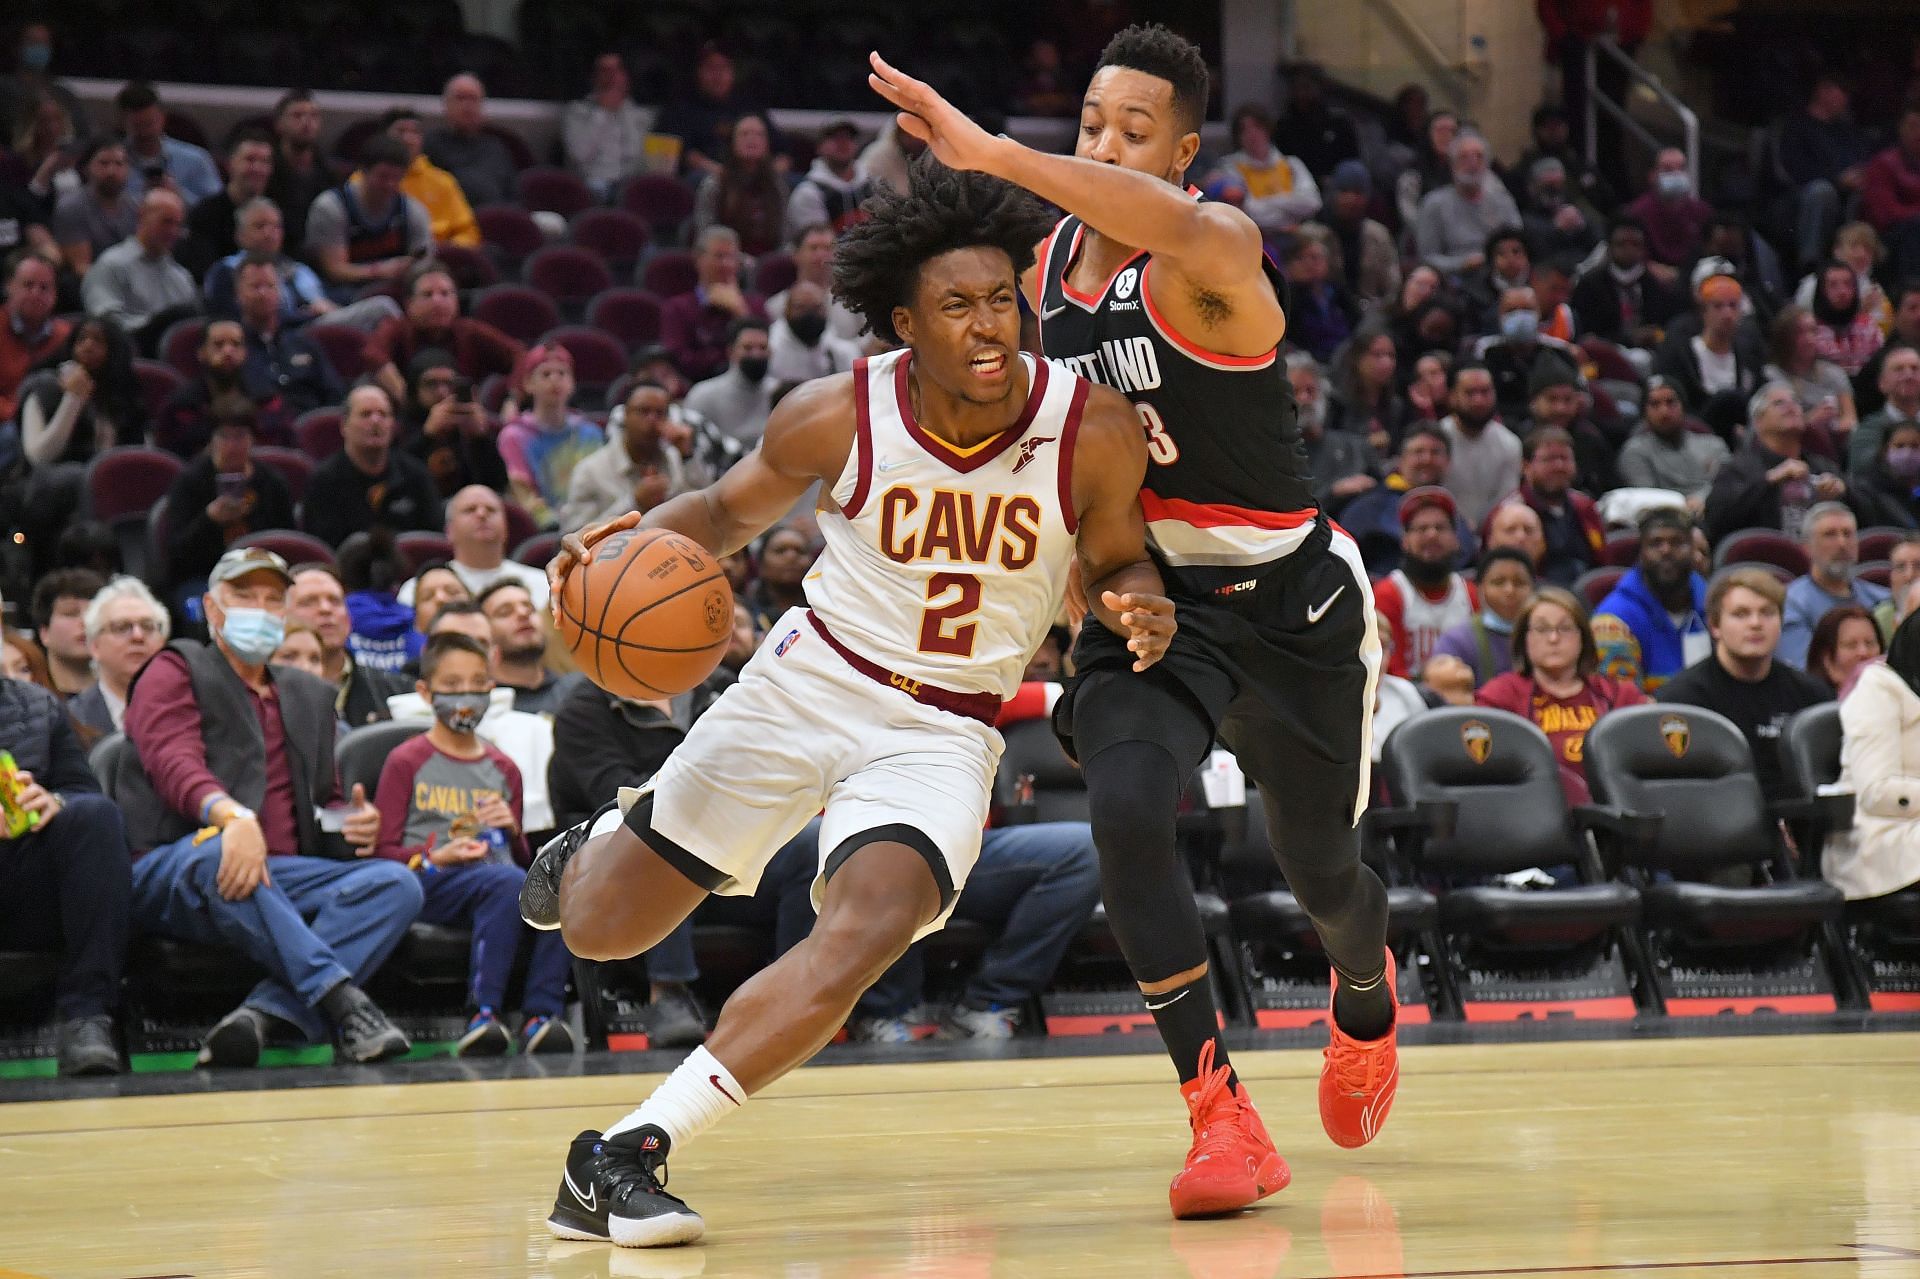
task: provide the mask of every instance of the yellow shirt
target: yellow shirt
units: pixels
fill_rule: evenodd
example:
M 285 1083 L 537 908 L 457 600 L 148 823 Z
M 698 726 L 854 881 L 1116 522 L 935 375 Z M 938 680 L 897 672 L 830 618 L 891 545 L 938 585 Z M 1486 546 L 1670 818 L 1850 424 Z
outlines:
M 458 182 L 451 174 L 433 164 L 422 154 L 415 159 L 401 182 L 401 191 L 422 203 L 430 216 L 432 235 L 436 243 L 475 247 L 481 244 L 481 236 L 473 211 Z

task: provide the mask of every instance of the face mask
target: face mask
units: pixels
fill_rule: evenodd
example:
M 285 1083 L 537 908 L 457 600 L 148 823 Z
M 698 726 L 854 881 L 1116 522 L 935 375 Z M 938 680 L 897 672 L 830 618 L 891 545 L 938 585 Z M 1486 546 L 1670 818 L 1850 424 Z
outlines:
M 279 647 L 285 636 L 284 619 L 262 609 L 234 608 L 226 611 L 219 634 L 227 647 L 244 662 L 254 665 L 266 664 Z
M 788 317 L 789 328 L 800 341 L 809 346 L 816 344 L 823 335 L 826 325 L 825 314 L 815 313 Z
M 1608 269 L 1613 279 L 1619 284 L 1628 285 L 1635 283 L 1643 277 L 1645 270 L 1644 263 L 1637 263 L 1631 268 L 1622 267 L 1609 261 Z
M 22 46 L 20 50 L 20 60 L 23 67 L 30 70 L 45 70 L 51 63 L 51 48 L 49 44 L 37 43 Z
M 431 697 L 432 710 L 436 719 L 453 733 L 466 734 L 475 732 L 490 705 L 490 695 L 483 693 L 433 693 Z
M 1501 317 L 1501 329 L 1504 336 L 1515 339 L 1526 340 L 1537 337 L 1539 326 L 1539 317 L 1535 312 L 1523 310 L 1507 313 Z
M 1920 448 L 1898 448 L 1887 451 L 1887 467 L 1892 474 L 1903 479 L 1912 480 L 1920 477 Z
M 743 377 L 752 382 L 758 382 L 767 376 L 769 365 L 769 358 L 762 356 L 742 358 L 739 362 L 738 367 Z
M 1490 608 L 1483 608 L 1481 615 L 1482 624 L 1487 631 L 1500 634 L 1511 634 L 1513 623 L 1507 619 L 1501 617 Z
M 1687 196 L 1691 189 L 1691 180 L 1688 174 L 1681 172 L 1663 172 L 1656 178 L 1656 188 L 1660 196 L 1667 199 L 1678 199 Z

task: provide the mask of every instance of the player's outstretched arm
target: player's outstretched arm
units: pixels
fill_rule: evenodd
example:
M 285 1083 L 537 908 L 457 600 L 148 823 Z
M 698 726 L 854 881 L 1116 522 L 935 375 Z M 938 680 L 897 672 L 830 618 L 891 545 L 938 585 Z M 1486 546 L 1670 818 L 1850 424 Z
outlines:
M 547 569 L 553 599 L 559 600 L 561 580 L 574 565 L 589 562 L 594 544 L 618 531 L 639 526 L 668 529 L 683 534 L 716 555 L 731 555 L 781 519 L 817 480 L 831 485 L 843 471 L 853 443 L 855 416 L 852 374 L 838 374 L 806 383 L 785 396 L 770 417 L 759 445 L 708 487 L 673 498 L 643 516 L 635 511 L 563 537 L 560 550 Z
M 1078 565 L 1090 608 L 1102 624 L 1128 640 L 1136 671 L 1144 671 L 1164 655 L 1177 629 L 1173 606 L 1157 569 L 1146 552 L 1144 520 L 1137 497 L 1148 465 L 1145 438 L 1132 405 L 1114 390 L 1093 387 L 1084 408 L 1074 456 L 1073 490 L 1079 527 L 1077 547 Z

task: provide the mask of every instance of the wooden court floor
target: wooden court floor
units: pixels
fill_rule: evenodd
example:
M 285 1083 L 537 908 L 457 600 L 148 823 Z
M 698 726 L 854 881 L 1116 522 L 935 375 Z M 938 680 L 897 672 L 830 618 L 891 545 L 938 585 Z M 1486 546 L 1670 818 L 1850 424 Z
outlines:
M 625 1076 L 355 1087 L 17 1104 L 0 1107 L 0 1274 L 79 1276 L 777 1276 L 793 1278 L 1131 1275 L 1234 1279 L 1394 1276 L 1920 1277 L 1920 1035 L 1837 1035 L 1420 1047 L 1406 1050 L 1399 1104 L 1382 1138 L 1358 1153 L 1336 1150 L 1320 1132 L 1314 1107 L 1317 1052 L 1250 1052 L 1236 1058 L 1295 1173 L 1292 1186 L 1257 1210 L 1226 1220 L 1173 1223 L 1164 1187 L 1184 1149 L 1184 1119 L 1159 1056 L 809 1068 L 781 1083 L 673 1162 L 671 1184 L 707 1216 L 708 1239 L 691 1249 L 640 1253 L 550 1240 L 542 1226 L 565 1142 L 580 1128 L 608 1123 L 650 1090 L 655 1077 Z

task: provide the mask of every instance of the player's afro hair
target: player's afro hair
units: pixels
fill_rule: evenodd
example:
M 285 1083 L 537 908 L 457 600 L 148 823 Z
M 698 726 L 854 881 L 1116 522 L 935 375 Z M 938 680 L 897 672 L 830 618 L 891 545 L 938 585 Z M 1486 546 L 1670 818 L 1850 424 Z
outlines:
M 927 152 L 913 163 L 906 195 L 882 189 L 860 206 L 866 218 L 848 230 L 837 244 L 833 268 L 833 292 L 847 307 L 864 317 L 870 330 L 887 342 L 900 341 L 892 317 L 894 309 L 911 303 L 922 268 L 931 259 L 959 248 L 984 247 L 1001 249 L 1011 259 L 1016 276 L 1033 266 L 1035 245 L 1048 233 L 1053 219 L 1041 203 L 1017 186 L 986 174 L 951 170 Z
M 1198 131 L 1203 121 L 1209 93 L 1209 71 L 1199 47 L 1159 23 L 1129 25 L 1114 35 L 1103 51 L 1096 69 L 1108 66 L 1126 67 L 1167 81 L 1172 87 L 1172 105 L 1186 131 Z

